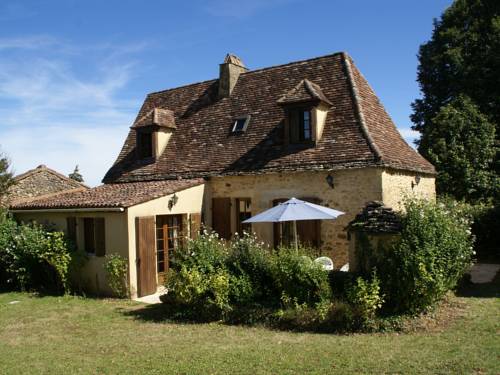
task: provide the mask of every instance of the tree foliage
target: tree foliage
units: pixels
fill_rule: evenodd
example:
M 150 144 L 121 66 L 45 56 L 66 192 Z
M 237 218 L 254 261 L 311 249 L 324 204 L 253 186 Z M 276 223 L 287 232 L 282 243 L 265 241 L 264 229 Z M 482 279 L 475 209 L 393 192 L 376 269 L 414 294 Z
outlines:
M 13 185 L 14 183 L 13 175 L 9 169 L 10 165 L 9 159 L 4 155 L 0 152 L 0 208 L 4 204 L 5 200 L 9 187 Z
M 78 182 L 82 182 L 83 184 L 84 180 L 83 177 L 79 171 L 79 169 L 78 165 L 76 165 L 74 171 L 68 175 L 68 177 Z
M 427 157 L 436 167 L 438 171 L 437 186 L 438 191 L 451 194 L 458 199 L 466 199 L 479 200 L 484 197 L 493 196 L 498 192 L 499 178 L 493 171 L 492 165 L 495 155 L 495 127 L 471 100 L 464 96 L 460 96 L 442 107 L 433 119 L 434 127 L 429 130 L 428 135 L 432 142 L 427 149 Z
M 449 125 L 443 121 L 445 116 L 442 111 L 444 107 L 457 100 L 462 95 L 468 97 L 476 107 L 473 112 L 482 112 L 482 124 L 488 128 L 490 123 L 494 125 L 496 134 L 496 144 L 498 144 L 500 117 L 500 33 L 500 2 L 496 0 L 456 0 L 444 13 L 439 21 L 435 21 L 433 34 L 430 41 L 420 46 L 419 55 L 418 80 L 423 96 L 414 102 L 412 120 L 414 124 L 413 128 L 422 134 L 418 142 L 419 150 L 424 156 L 434 161 L 435 153 L 433 146 L 437 138 L 442 140 L 442 133 L 451 134 L 457 126 L 456 121 Z M 497 150 L 488 137 L 476 137 L 474 142 L 483 141 L 487 154 L 497 152 L 493 163 L 479 163 L 483 172 L 494 171 L 498 176 L 500 169 Z M 460 164 L 478 164 L 471 153 L 465 153 L 461 159 L 447 160 L 448 163 L 457 162 L 459 167 L 449 166 L 460 170 Z M 473 184 L 465 189 L 472 191 L 472 196 L 467 195 L 463 197 L 471 200 L 478 199 L 478 191 L 473 178 L 466 181 Z M 447 174 L 440 174 L 437 180 L 443 192 L 456 193 L 446 188 L 455 184 L 446 184 L 444 180 L 438 180 Z M 462 115 L 464 121 L 470 112 L 470 105 Z M 483 198 L 487 198 L 484 194 L 492 193 L 482 190 Z M 450 126 L 450 130 L 437 129 Z M 476 122 L 473 126 L 479 126 L 477 119 L 474 115 Z M 443 166 L 437 164 L 438 170 Z M 490 132 L 489 128 L 483 132 Z

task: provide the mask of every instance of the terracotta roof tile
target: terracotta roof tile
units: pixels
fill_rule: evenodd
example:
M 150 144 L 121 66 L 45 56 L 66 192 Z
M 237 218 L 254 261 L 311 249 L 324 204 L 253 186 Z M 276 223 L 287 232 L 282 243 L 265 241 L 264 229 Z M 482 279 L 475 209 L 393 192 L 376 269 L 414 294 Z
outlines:
M 86 190 L 59 193 L 50 197 L 45 197 L 17 203 L 10 206 L 10 210 L 41 209 L 80 208 L 107 208 L 120 207 L 125 208 L 180 191 L 204 183 L 204 179 L 187 179 L 185 180 L 170 180 L 126 183 L 107 184 Z
M 174 113 L 176 127 L 163 153 L 157 160 L 146 162 L 136 160 L 135 144 L 135 130 L 131 130 L 116 161 L 104 178 L 104 182 L 121 182 L 166 179 L 181 177 L 188 178 L 216 175 L 249 174 L 278 171 L 327 169 L 385 165 L 400 169 L 434 173 L 434 167 L 409 146 L 402 138 L 370 87 L 354 66 L 351 59 L 345 53 L 337 53 L 332 55 L 241 73 L 230 97 L 218 99 L 218 80 L 207 81 L 154 93 L 148 95 L 138 115 L 138 119 L 155 108 L 171 109 Z M 318 96 L 318 86 L 323 96 L 332 103 L 326 119 L 322 138 L 314 145 L 285 145 L 282 139 L 284 119 L 284 110 L 276 101 L 305 80 L 315 84 L 311 86 Z M 249 125 L 244 133 L 235 134 L 230 131 L 235 119 L 245 115 L 252 115 Z
M 306 79 L 301 81 L 294 88 L 290 90 L 277 101 L 278 104 L 289 104 L 301 102 L 316 101 L 321 101 L 330 105 L 332 104 L 326 97 L 320 87 Z
M 143 116 L 135 121 L 132 127 L 130 127 L 134 129 L 149 126 L 154 126 L 170 128 L 175 129 L 176 127 L 175 123 L 174 112 L 168 109 L 154 108 Z

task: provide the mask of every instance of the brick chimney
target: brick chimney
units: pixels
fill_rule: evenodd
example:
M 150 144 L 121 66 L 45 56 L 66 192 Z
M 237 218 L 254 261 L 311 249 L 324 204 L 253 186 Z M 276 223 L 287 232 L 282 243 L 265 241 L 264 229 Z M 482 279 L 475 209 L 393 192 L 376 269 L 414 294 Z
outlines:
M 224 60 L 224 64 L 220 64 L 219 89 L 218 94 L 219 98 L 229 97 L 233 90 L 240 74 L 248 70 L 244 65 L 240 58 L 236 56 L 231 54 L 227 54 Z

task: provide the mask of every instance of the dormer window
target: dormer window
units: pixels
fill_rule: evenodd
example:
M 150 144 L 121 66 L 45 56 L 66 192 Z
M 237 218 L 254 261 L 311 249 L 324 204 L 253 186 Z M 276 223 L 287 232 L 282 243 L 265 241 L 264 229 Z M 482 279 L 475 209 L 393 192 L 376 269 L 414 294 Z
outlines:
M 140 160 L 149 159 L 153 159 L 157 160 L 162 154 L 167 145 L 169 140 L 176 128 L 174 112 L 167 109 L 154 108 L 138 119 L 131 128 L 136 131 L 136 144 L 137 158 Z
M 277 103 L 284 108 L 285 115 L 284 134 L 285 142 L 290 144 L 307 143 L 313 144 L 321 139 L 328 111 L 332 104 L 326 97 L 319 86 L 306 79 L 302 79 L 295 87 L 284 93 L 282 97 L 278 99 Z
M 250 115 L 246 116 L 235 119 L 232 129 L 232 133 L 240 133 L 246 131 L 247 128 L 250 120 Z
M 290 143 L 299 143 L 308 142 L 312 140 L 312 125 L 311 110 L 308 108 L 294 108 L 289 110 L 290 137 Z
M 145 159 L 154 157 L 153 152 L 153 132 L 139 131 L 137 133 L 137 143 L 138 157 L 141 159 Z

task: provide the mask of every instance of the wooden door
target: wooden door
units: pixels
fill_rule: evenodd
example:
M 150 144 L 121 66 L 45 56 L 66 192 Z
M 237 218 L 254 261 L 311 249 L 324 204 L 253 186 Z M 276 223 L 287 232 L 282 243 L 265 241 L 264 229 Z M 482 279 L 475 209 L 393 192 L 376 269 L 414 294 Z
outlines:
M 138 296 L 140 297 L 156 293 L 157 288 L 156 275 L 155 236 L 155 223 L 154 216 L 150 216 L 146 217 L 136 217 L 136 256 L 137 274 Z
M 212 226 L 213 230 L 217 232 L 221 238 L 230 240 L 232 234 L 231 231 L 231 202 L 230 198 L 213 198 L 212 203 Z

